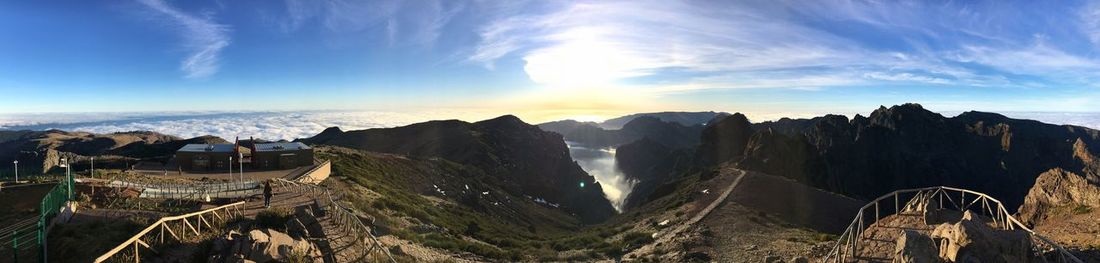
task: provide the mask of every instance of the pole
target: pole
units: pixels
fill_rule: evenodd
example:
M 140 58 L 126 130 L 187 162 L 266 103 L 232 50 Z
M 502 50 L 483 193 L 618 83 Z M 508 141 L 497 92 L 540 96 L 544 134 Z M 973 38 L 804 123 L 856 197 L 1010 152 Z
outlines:
M 16 160 L 17 161 L 13 161 L 15 170 L 15 182 L 18 183 L 18 161 Z
M 69 165 L 66 161 L 66 172 L 68 183 L 67 181 L 68 189 L 68 200 L 74 200 L 73 195 L 73 185 L 74 181 L 72 176 L 71 173 L 71 165 Z
M 91 157 L 91 171 L 89 176 L 94 178 L 94 157 Z
M 229 158 L 229 178 L 231 181 L 232 177 L 232 162 L 233 158 L 231 155 Z
M 241 174 L 242 179 L 241 179 L 243 182 L 243 153 L 239 153 L 238 159 L 239 167 L 239 171 Z

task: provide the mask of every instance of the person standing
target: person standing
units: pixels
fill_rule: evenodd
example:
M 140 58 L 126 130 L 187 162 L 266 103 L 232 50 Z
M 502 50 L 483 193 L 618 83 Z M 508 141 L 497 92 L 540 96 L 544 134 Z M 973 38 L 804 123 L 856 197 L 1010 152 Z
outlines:
M 265 208 L 270 208 L 270 200 L 273 195 L 271 186 L 270 185 L 270 181 L 265 181 L 264 186 L 264 193 L 263 191 L 264 196 Z

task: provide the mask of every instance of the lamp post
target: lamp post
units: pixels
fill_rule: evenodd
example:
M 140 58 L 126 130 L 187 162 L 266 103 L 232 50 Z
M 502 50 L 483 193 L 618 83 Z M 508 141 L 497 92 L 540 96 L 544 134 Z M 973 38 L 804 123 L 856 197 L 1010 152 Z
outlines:
M 18 183 L 18 160 L 14 160 L 16 161 L 13 161 L 15 172 L 15 182 Z
M 71 175 L 71 168 L 66 158 L 63 158 L 59 161 L 61 161 L 61 165 L 60 166 L 65 168 L 66 170 L 66 179 L 64 179 L 68 181 L 66 183 L 68 190 L 68 200 L 73 200 L 73 196 L 72 187 L 73 181 Z
M 90 170 L 91 169 L 89 176 L 94 178 L 94 157 L 90 157 L 91 166 Z
M 238 159 L 239 165 L 239 171 L 241 174 L 241 180 L 243 184 L 243 153 L 239 153 Z
M 229 178 L 231 181 L 232 177 L 232 162 L 233 158 L 231 155 L 229 158 L 228 168 L 229 166 Z

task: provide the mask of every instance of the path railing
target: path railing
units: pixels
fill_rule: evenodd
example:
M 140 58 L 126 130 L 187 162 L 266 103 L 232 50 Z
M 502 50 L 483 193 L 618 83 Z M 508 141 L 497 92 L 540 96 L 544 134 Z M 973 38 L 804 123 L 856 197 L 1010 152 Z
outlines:
M 934 207 L 940 209 L 951 208 L 956 210 L 977 212 L 992 219 L 995 225 L 1004 230 L 1021 230 L 1026 232 L 1030 237 L 1041 241 L 1045 248 L 1033 247 L 1045 257 L 1046 253 L 1053 251 L 1057 253 L 1058 262 L 1070 262 L 1081 263 L 1082 261 L 1054 242 L 1036 233 L 1012 216 L 999 200 L 980 192 L 952 187 L 939 186 L 926 188 L 899 190 L 879 197 L 860 208 L 856 216 L 839 238 L 836 244 L 823 262 L 841 262 L 860 261 L 862 256 L 858 254 L 863 246 L 865 226 L 870 226 L 883 217 L 907 211 L 923 210 L 929 207 Z M 893 201 L 893 206 L 881 205 L 882 202 L 886 202 Z
M 144 248 L 155 253 L 160 253 L 153 247 L 162 244 L 174 241 L 182 241 L 190 235 L 196 237 L 202 235 L 204 226 L 209 230 L 220 231 L 215 225 L 223 224 L 242 213 L 238 207 L 246 202 L 240 201 L 234 203 L 181 215 L 165 217 L 160 219 L 111 250 L 96 258 L 94 262 L 99 263 L 118 257 L 127 257 L 127 261 L 140 262 L 140 250 Z M 121 253 L 129 249 L 133 253 Z
M 25 261 L 37 257 L 37 262 L 46 262 L 46 239 L 48 229 L 52 221 L 60 212 L 65 203 L 71 197 L 69 193 L 71 180 L 59 180 L 57 184 L 46 194 L 40 202 L 38 215 L 10 225 L 0 228 L 0 255 L 8 257 L 0 260 L 6 260 L 10 258 L 13 262 L 19 262 L 21 257 Z
M 387 259 L 391 262 L 397 262 L 391 254 L 373 234 L 370 228 L 363 223 L 360 219 L 347 208 L 335 201 L 333 195 L 329 189 L 316 185 L 281 179 L 275 179 L 276 185 L 285 189 L 298 193 L 308 193 L 328 214 L 328 216 L 333 217 L 333 222 L 339 225 L 339 230 L 344 233 L 349 233 L 356 238 L 356 242 L 362 242 L 370 246 L 363 255 L 369 255 L 376 251 L 382 252 Z M 332 233 L 326 233 L 328 236 Z
M 136 182 L 124 180 L 110 180 L 107 185 L 112 187 L 133 188 L 140 188 L 142 191 L 139 197 L 144 198 L 157 198 L 187 200 L 206 200 L 210 198 L 243 198 L 252 196 L 262 194 L 261 181 L 252 180 L 240 182 L 241 181 L 221 182 L 199 183 L 178 183 L 156 182 Z

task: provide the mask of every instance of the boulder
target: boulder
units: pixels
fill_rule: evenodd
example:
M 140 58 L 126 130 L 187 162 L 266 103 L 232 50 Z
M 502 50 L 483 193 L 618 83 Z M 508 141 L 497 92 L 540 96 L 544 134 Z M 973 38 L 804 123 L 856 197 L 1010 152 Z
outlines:
M 898 263 L 935 263 L 943 261 L 939 257 L 939 252 L 933 240 L 928 236 L 912 230 L 904 230 L 901 236 L 897 239 L 893 262 Z
M 268 229 L 249 231 L 247 235 L 241 235 L 233 231 L 224 236 L 214 240 L 211 251 L 212 255 L 208 258 L 207 262 L 283 262 L 295 257 L 303 257 L 311 262 L 323 262 L 323 255 L 317 247 L 306 239 L 295 239 L 284 233 Z
M 954 224 L 945 223 L 938 225 L 932 233 L 932 237 L 941 240 L 939 251 L 939 257 L 952 262 L 1028 262 L 1030 258 L 1031 240 L 1026 232 L 1011 230 L 997 230 L 990 228 L 990 226 L 974 216 L 970 211 L 966 211 L 960 221 Z

